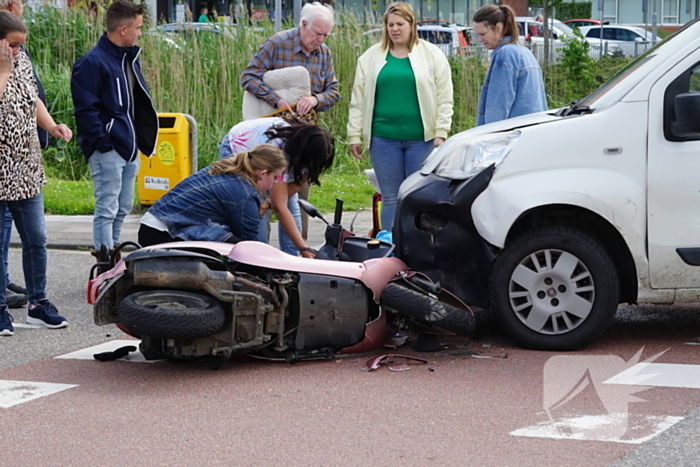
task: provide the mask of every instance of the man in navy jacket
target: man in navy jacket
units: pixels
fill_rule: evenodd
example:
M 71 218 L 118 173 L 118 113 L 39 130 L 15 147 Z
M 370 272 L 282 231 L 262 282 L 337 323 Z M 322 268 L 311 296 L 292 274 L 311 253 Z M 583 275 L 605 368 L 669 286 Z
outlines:
M 106 13 L 107 32 L 99 39 L 98 44 L 75 63 L 72 74 L 71 87 L 78 133 L 78 142 L 90 166 L 96 203 L 93 224 L 94 247 L 97 251 L 105 244 L 110 250 L 118 243 L 123 220 L 133 207 L 134 186 L 140 163 L 138 150 L 149 157 L 154 153 L 158 132 L 158 117 L 141 72 L 138 57 L 141 49 L 134 44 L 140 35 L 143 22 L 143 7 L 124 0 L 117 0 L 111 4 Z

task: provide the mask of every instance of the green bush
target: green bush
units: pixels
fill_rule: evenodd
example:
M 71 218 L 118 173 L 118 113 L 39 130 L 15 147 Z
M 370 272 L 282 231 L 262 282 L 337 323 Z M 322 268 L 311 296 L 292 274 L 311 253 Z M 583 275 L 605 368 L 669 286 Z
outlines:
M 557 7 L 557 15 L 559 20 L 564 21 L 571 19 L 586 19 L 592 17 L 592 2 L 577 2 L 573 3 L 560 3 Z
M 590 43 L 584 39 L 581 33 L 577 27 L 574 31 L 575 37 L 568 37 L 563 39 L 565 45 L 562 51 L 562 61 L 561 65 L 565 72 L 569 93 L 571 100 L 585 96 L 589 91 L 595 87 L 596 83 L 594 72 L 595 66 L 595 61 L 588 54 L 590 47 Z
M 570 3 L 559 0 L 549 0 L 548 4 L 550 9 L 555 7 L 556 11 L 556 19 L 563 21 L 571 19 L 582 19 L 591 18 L 593 5 L 591 1 L 578 2 L 575 0 Z M 542 7 L 544 3 L 540 0 L 536 1 L 530 1 L 529 4 L 532 7 Z

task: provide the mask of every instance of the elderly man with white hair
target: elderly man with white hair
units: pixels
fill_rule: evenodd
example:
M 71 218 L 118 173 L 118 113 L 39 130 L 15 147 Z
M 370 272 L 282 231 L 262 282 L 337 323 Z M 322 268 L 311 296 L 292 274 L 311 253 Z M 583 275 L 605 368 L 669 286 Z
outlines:
M 299 27 L 289 30 L 282 31 L 274 35 L 264 43 L 243 71 L 240 80 L 242 88 L 278 109 L 290 108 L 289 104 L 263 82 L 263 75 L 266 71 L 296 66 L 303 66 L 309 71 L 311 85 L 311 96 L 305 96 L 299 99 L 296 110 L 298 114 L 307 114 L 313 107 L 318 111 L 325 111 L 334 106 L 340 99 L 337 80 L 335 76 L 331 52 L 324 43 L 333 26 L 333 12 L 331 7 L 316 2 L 306 4 L 301 11 Z
M 240 83 L 243 89 L 277 109 L 292 109 L 289 103 L 263 82 L 263 76 L 267 71 L 300 66 L 305 68 L 309 74 L 311 95 L 300 97 L 296 103 L 296 114 L 303 115 L 308 113 L 313 109 L 320 111 L 327 111 L 339 102 L 340 96 L 334 69 L 331 51 L 324 43 L 334 24 L 333 11 L 332 6 L 314 2 L 305 4 L 301 11 L 299 27 L 276 33 L 263 44 L 241 74 Z M 300 212 L 296 195 L 289 199 L 289 208 L 304 239 L 308 237 L 308 215 Z M 309 200 L 309 184 L 304 184 L 298 194 L 299 198 Z

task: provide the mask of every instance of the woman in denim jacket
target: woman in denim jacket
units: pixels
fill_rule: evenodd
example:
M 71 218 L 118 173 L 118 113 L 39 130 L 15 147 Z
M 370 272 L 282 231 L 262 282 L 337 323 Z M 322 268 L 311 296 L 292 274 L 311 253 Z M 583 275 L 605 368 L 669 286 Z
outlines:
M 490 66 L 482 88 L 478 107 L 477 126 L 519 116 L 547 110 L 547 104 L 542 75 L 538 62 L 529 50 L 518 44 L 518 31 L 513 10 L 509 6 L 485 5 L 474 14 L 474 28 L 479 40 L 488 50 L 492 50 Z
M 287 165 L 284 153 L 278 148 L 269 144 L 262 144 L 245 153 L 239 153 L 237 157 L 220 160 L 183 180 L 152 206 L 142 218 L 139 233 L 139 243 L 144 246 L 175 241 L 208 241 L 234 243 L 243 240 L 257 240 L 260 223 L 260 192 L 270 189 L 282 175 Z

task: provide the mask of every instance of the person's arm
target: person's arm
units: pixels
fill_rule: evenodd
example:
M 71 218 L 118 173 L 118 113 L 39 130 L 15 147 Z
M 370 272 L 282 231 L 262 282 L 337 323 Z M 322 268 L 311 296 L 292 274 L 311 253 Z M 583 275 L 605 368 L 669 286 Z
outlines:
M 69 142 L 72 137 L 72 131 L 64 124 L 56 124 L 46 108 L 46 107 L 39 97 L 37 97 L 37 125 L 47 131 L 51 135 Z
M 274 210 L 284 231 L 298 249 L 308 248 L 301 234 L 298 229 L 293 216 L 288 207 L 288 201 L 289 197 L 288 184 L 284 182 L 279 181 L 270 189 L 270 199 Z M 303 257 L 313 258 L 314 254 L 307 251 L 300 251 Z
M 447 137 L 450 131 L 451 127 L 453 111 L 453 86 L 450 66 L 443 52 L 439 52 L 433 56 L 434 58 L 435 87 L 437 94 L 436 98 L 437 112 L 435 126 L 435 139 L 434 146 L 437 147 L 441 145 Z
M 493 69 L 491 73 L 488 92 L 485 104 L 484 123 L 489 123 L 504 120 L 508 118 L 515 99 L 517 87 L 517 70 L 512 66 L 502 61 L 492 64 Z
M 13 59 L 12 50 L 6 40 L 2 39 L 0 42 L 0 99 L 4 94 L 5 88 L 9 80 L 10 75 L 12 71 L 13 63 Z
M 263 100 L 273 107 L 279 108 L 278 103 L 281 99 L 279 95 L 275 92 L 263 82 L 263 76 L 265 72 L 272 70 L 274 65 L 273 61 L 276 45 L 272 39 L 268 39 L 260 48 L 250 61 L 248 65 L 243 71 L 240 78 L 240 84 L 243 89 L 249 92 L 258 98 Z
M 357 64 L 349 108 L 347 128 L 347 135 L 350 146 L 351 153 L 358 159 L 362 159 L 361 150 L 362 152 L 361 144 L 363 120 L 362 109 L 364 100 L 365 84 L 365 73 L 363 65 L 364 63 L 361 57 Z
M 87 138 L 93 146 L 103 153 L 108 152 L 113 149 L 110 138 L 99 117 L 101 105 L 102 86 L 99 71 L 99 65 L 81 58 L 74 66 L 71 81 L 71 89 L 75 112 L 76 125 L 82 137 Z
M 337 104 L 341 97 L 340 95 L 338 81 L 336 77 L 332 58 L 329 51 L 328 65 L 325 70 L 326 71 L 325 78 L 323 85 L 323 90 L 313 96 L 318 102 L 316 109 L 320 111 L 324 111 L 328 110 Z
M 239 236 L 241 240 L 257 240 L 261 222 L 259 214 L 260 209 L 259 198 L 249 197 L 241 208 L 240 220 L 241 218 Z

